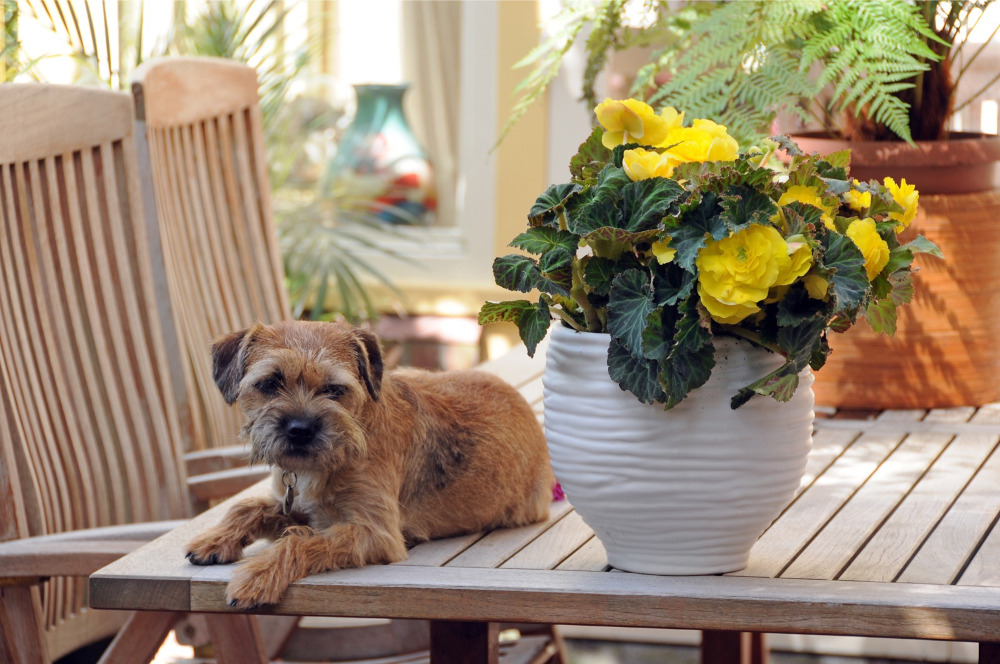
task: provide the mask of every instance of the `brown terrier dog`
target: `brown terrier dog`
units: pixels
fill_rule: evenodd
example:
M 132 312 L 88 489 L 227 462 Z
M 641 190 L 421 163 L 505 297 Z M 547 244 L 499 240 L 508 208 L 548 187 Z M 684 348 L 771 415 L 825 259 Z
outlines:
M 222 338 L 213 346 L 214 378 L 228 404 L 238 400 L 248 418 L 241 435 L 251 443 L 251 461 L 272 463 L 274 496 L 250 499 L 233 506 L 220 524 L 190 542 L 188 558 L 200 566 L 238 561 L 245 546 L 262 537 L 277 540 L 237 569 L 226 591 L 230 606 L 244 609 L 278 602 L 289 583 L 318 572 L 405 560 L 408 546 L 427 539 L 537 522 L 547 518 L 553 480 L 543 433 L 531 408 L 515 389 L 489 373 L 473 371 L 435 373 L 404 369 L 384 373 L 378 340 L 370 333 L 341 324 L 286 322 L 270 326 L 258 325 Z

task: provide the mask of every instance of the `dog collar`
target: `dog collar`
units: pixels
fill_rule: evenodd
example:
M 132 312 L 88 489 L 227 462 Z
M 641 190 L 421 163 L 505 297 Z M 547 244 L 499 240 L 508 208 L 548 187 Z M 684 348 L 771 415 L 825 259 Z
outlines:
M 295 488 L 297 481 L 297 475 L 293 472 L 287 471 L 283 471 L 281 480 L 282 484 L 285 488 L 285 492 L 282 507 L 283 514 L 287 516 L 291 513 L 295 495 Z

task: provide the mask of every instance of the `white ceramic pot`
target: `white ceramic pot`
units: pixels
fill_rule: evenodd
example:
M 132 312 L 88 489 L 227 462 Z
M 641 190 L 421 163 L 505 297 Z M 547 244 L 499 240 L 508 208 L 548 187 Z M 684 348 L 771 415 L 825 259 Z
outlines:
M 544 378 L 544 423 L 554 472 L 572 505 L 603 543 L 611 566 L 633 572 L 676 575 L 725 573 L 745 567 L 754 542 L 789 503 L 801 481 L 812 442 L 813 411 L 812 374 L 808 369 L 800 375 L 800 387 L 787 404 L 758 395 L 734 412 L 729 402 L 737 390 L 782 365 L 781 357 L 741 339 L 716 336 L 716 365 L 708 382 L 671 410 L 641 403 L 630 393 L 624 391 L 607 375 L 608 334 L 581 333 L 556 324 L 548 350 Z

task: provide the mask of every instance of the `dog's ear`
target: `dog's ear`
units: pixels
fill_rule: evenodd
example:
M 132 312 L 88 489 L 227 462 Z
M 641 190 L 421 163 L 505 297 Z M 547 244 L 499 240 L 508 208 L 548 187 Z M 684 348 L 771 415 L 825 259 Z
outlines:
M 355 350 L 359 373 L 370 395 L 374 401 L 378 401 L 380 395 L 383 372 L 383 359 L 379 342 L 376 336 L 370 332 L 355 328 L 354 333 L 357 343 Z
M 236 400 L 239 393 L 239 385 L 245 375 L 247 358 L 252 338 L 258 326 L 254 326 L 240 331 L 231 333 L 215 341 L 212 348 L 213 372 L 213 379 L 220 390 L 227 404 L 232 405 Z

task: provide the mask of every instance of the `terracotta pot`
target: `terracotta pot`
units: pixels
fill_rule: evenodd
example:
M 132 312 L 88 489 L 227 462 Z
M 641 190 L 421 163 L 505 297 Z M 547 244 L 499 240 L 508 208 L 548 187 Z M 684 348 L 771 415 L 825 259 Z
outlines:
M 813 413 L 812 374 L 808 369 L 800 375 L 800 385 L 788 403 L 757 396 L 735 411 L 729 402 L 738 389 L 782 365 L 781 357 L 744 340 L 718 336 L 715 341 L 716 364 L 708 381 L 671 409 L 642 403 L 608 376 L 607 359 L 610 335 L 578 332 L 556 324 L 547 354 L 544 377 L 544 422 L 553 470 L 577 512 L 603 543 L 611 566 L 633 572 L 674 575 L 723 573 L 744 568 L 754 542 L 791 500 L 801 481 L 812 442 Z
M 951 141 L 921 142 L 914 148 L 900 142 L 845 142 L 827 138 L 793 137 L 804 151 L 826 154 L 846 148 L 852 149 L 851 176 L 860 180 L 892 178 L 914 184 L 920 193 L 918 214 L 902 240 L 918 232 L 938 244 L 947 258 L 943 261 L 927 256 L 918 256 L 914 301 L 900 308 L 897 332 L 893 338 L 874 334 L 863 321 L 844 334 L 831 334 L 830 341 L 833 351 L 825 367 L 817 373 L 814 388 L 818 405 L 865 409 L 976 406 L 1000 400 L 1000 344 L 995 337 L 1000 329 L 1000 259 L 1000 138 L 958 134 Z

